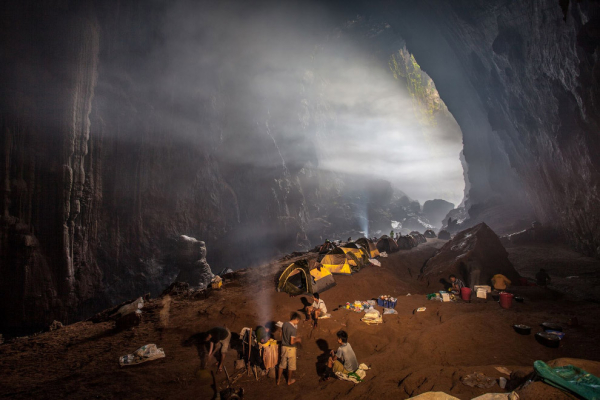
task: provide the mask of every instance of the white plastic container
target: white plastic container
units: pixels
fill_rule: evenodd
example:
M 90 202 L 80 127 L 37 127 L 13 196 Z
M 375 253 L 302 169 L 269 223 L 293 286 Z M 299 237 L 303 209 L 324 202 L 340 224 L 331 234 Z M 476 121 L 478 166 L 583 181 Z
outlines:
M 478 292 L 478 290 L 483 289 L 487 292 L 485 293 L 491 293 L 492 290 L 491 286 L 487 285 L 474 285 L 473 290 L 473 291 Z

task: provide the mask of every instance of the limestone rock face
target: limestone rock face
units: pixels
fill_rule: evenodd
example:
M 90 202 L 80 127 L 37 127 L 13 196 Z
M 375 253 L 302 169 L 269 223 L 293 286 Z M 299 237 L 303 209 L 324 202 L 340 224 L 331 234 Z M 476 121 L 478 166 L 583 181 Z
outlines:
M 205 243 L 194 238 L 182 235 L 179 242 L 179 250 L 176 259 L 178 260 L 177 265 L 180 271 L 175 281 L 188 283 L 191 288 L 197 288 L 202 289 L 207 288 L 214 276 L 209 265 L 206 260 L 207 251 Z
M 450 211 L 454 209 L 454 204 L 440 199 L 433 200 L 424 201 L 422 213 L 427 219 L 434 227 L 438 228 L 442 226 L 442 221 Z
M 600 129 L 600 37 L 598 33 L 600 4 L 593 2 L 538 0 L 525 2 L 428 0 L 402 2 L 381 6 L 380 12 L 398 29 L 423 69 L 433 78 L 440 95 L 460 125 L 464 136 L 464 156 L 469 184 L 466 203 L 470 216 L 461 226 L 471 226 L 483 220 L 501 234 L 517 231 L 515 221 L 522 219 L 527 227 L 535 218 L 547 225 L 560 227 L 576 247 L 587 254 L 600 256 L 600 165 L 598 133 Z

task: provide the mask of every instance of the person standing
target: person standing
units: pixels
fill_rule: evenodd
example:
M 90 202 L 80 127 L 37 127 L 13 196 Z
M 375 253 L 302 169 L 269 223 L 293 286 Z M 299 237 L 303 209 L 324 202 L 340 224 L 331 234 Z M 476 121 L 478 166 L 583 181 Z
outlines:
M 539 272 L 536 274 L 536 278 L 538 286 L 543 286 L 543 287 L 547 286 L 548 283 L 551 282 L 551 278 L 545 269 L 541 268 Z
M 293 373 L 296 369 L 296 344 L 301 342 L 301 338 L 297 337 L 297 328 L 301 318 L 297 312 L 293 312 L 290 317 L 290 321 L 284 323 L 282 329 L 282 343 L 280 364 L 278 370 L 277 385 L 279 385 L 283 374 L 284 369 L 287 369 L 287 384 L 292 385 L 296 380 L 292 378 Z

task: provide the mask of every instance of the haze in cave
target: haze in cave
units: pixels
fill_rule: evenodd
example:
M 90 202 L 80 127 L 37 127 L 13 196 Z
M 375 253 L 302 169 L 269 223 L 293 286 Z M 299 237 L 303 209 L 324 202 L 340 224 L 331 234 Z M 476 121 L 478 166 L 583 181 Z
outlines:
M 597 343 L 600 240 L 599 165 L 600 100 L 599 47 L 600 8 L 597 1 L 539 0 L 527 2 L 486 0 L 306 1 L 79 0 L 54 1 L 10 0 L 2 4 L 0 70 L 0 173 L 2 184 L 0 230 L 0 366 L 1 398 L 278 398 L 319 397 L 453 399 L 545 399 L 596 398 L 600 379 L 600 349 Z M 572 383 L 565 373 L 587 374 L 586 382 Z

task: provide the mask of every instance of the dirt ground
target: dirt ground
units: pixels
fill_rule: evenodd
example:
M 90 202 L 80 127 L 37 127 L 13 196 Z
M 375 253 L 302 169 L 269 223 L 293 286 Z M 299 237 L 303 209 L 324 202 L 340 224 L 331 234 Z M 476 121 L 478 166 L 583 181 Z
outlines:
M 470 399 L 487 392 L 504 392 L 497 385 L 489 389 L 471 388 L 461 383 L 460 378 L 470 373 L 479 372 L 494 378 L 505 376 L 493 368 L 501 366 L 525 374 L 531 372 L 534 360 L 548 361 L 564 357 L 600 361 L 599 328 L 600 304 L 539 287 L 515 287 L 514 292 L 525 297 L 525 303 L 515 303 L 511 309 L 504 310 L 494 301 L 444 303 L 427 301 L 425 294 L 442 289 L 438 287 L 423 287 L 416 280 L 420 267 L 445 242 L 431 239 L 413 250 L 400 251 L 381 261 L 383 267 L 369 267 L 352 276 L 335 276 L 337 285 L 322 295 L 332 316 L 313 330 L 307 321 L 300 324 L 299 335 L 303 341 L 299 349 L 295 384 L 277 386 L 272 378 L 243 375 L 235 384 L 244 388 L 246 399 L 303 399 L 313 395 L 319 398 L 407 398 L 429 391 L 442 391 L 462 399 Z M 0 347 L 0 398 L 45 398 L 210 399 L 213 395 L 210 373 L 200 369 L 199 350 L 190 340 L 194 335 L 215 326 L 227 326 L 233 333 L 271 321 L 286 321 L 291 311 L 302 309 L 302 297 L 292 297 L 275 291 L 274 275 L 280 266 L 275 263 L 261 268 L 239 272 L 221 291 L 212 291 L 208 298 L 196 300 L 169 297 L 153 300 L 145 306 L 142 324 L 136 329 L 115 333 L 112 322 L 95 324 L 88 322 L 77 323 L 56 331 L 14 340 Z M 364 382 L 357 384 L 337 380 L 321 381 L 317 371 L 328 349 L 337 349 L 335 333 L 341 329 L 346 330 L 359 361 L 371 367 Z M 398 296 L 397 315 L 384 315 L 382 325 L 369 326 L 359 320 L 363 315 L 340 308 L 348 301 L 371 299 L 382 294 Z M 546 260 L 564 273 L 574 259 L 565 257 L 552 260 L 554 253 L 543 245 L 509 249 L 511 260 L 517 269 L 527 276 Z M 511 325 L 521 323 L 533 326 L 533 333 L 539 331 L 539 324 L 548 321 L 561 323 L 566 333 L 559 349 L 551 349 L 537 343 L 533 335 L 523 336 L 514 332 Z M 165 350 L 166 358 L 135 366 L 119 367 L 118 358 L 150 342 Z M 520 392 L 522 399 L 565 399 L 573 397 L 537 381 Z M 232 376 L 240 372 L 232 367 L 237 352 L 231 349 L 224 364 Z M 580 327 L 569 327 L 566 322 L 574 315 L 578 318 Z M 600 271 L 594 273 L 586 259 L 584 272 L 597 278 Z M 224 373 L 217 375 L 217 384 L 224 389 L 226 380 Z M 600 375 L 598 364 L 588 363 L 589 372 Z M 426 312 L 412 313 L 417 307 L 426 307 Z

